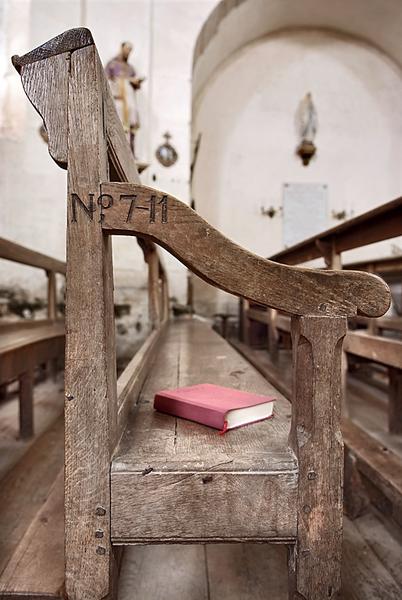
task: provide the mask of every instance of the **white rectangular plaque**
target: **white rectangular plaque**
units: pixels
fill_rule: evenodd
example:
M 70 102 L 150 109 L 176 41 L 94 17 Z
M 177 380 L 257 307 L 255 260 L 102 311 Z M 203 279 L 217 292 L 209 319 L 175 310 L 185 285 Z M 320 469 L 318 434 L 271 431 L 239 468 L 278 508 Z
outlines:
M 329 227 L 328 210 L 328 186 L 325 184 L 311 183 L 285 183 L 283 187 L 283 242 L 285 247 L 291 246 L 324 230 Z

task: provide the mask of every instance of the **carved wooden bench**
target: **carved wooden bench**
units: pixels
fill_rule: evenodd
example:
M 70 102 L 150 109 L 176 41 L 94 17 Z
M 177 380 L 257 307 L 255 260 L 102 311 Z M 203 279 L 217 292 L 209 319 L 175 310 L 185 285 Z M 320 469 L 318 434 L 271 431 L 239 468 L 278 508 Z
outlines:
M 57 273 L 65 274 L 66 266 L 63 262 L 21 246 L 13 242 L 0 238 L 0 258 L 41 269 L 45 271 L 48 279 L 47 296 L 47 319 L 33 320 L 23 320 L 12 322 L 0 321 L 0 385 L 4 394 L 8 383 L 18 379 L 19 383 L 19 407 L 20 437 L 25 438 L 32 437 L 34 430 L 33 395 L 34 369 L 42 364 L 53 363 L 64 356 L 64 320 L 57 318 L 56 277 Z
M 139 184 L 135 165 L 120 125 L 91 34 L 84 28 L 65 32 L 32 52 L 13 59 L 29 99 L 44 119 L 49 136 L 49 151 L 56 162 L 68 169 L 66 360 L 65 532 L 66 590 L 69 599 L 99 599 L 114 596 L 118 547 L 125 544 L 253 541 L 283 543 L 289 546 L 290 598 L 333 599 L 340 589 L 340 562 L 342 527 L 342 481 L 343 447 L 339 424 L 341 393 L 341 353 L 347 318 L 358 313 L 372 318 L 383 314 L 389 306 L 389 289 L 378 277 L 358 272 L 326 272 L 279 265 L 247 252 L 224 237 L 186 205 L 168 194 Z M 222 437 L 201 426 L 153 412 L 152 397 L 157 388 L 208 381 L 268 393 L 273 389 L 222 339 L 194 317 L 176 321 L 163 320 L 116 384 L 111 240 L 113 235 L 133 235 L 161 245 L 207 282 L 236 295 L 291 314 L 295 368 L 294 401 L 289 442 L 287 408 L 279 392 L 275 419 L 237 430 Z

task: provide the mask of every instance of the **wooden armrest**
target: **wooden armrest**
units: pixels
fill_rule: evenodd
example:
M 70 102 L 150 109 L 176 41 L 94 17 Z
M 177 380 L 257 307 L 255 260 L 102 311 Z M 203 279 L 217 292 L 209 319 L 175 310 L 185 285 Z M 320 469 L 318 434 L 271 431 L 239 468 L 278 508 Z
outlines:
M 265 305 L 297 315 L 337 315 L 350 316 L 360 314 L 373 317 L 383 315 L 390 305 L 390 288 L 378 277 L 364 272 L 315 270 L 278 264 L 248 252 L 225 237 L 205 221 L 193 210 L 172 196 L 146 186 L 124 183 L 103 183 L 101 187 L 102 194 L 89 210 L 86 204 L 89 200 L 78 198 L 72 191 L 73 219 L 89 219 L 100 222 L 104 231 L 111 234 L 140 235 L 151 239 L 169 251 L 195 273 L 209 283 L 231 293 Z

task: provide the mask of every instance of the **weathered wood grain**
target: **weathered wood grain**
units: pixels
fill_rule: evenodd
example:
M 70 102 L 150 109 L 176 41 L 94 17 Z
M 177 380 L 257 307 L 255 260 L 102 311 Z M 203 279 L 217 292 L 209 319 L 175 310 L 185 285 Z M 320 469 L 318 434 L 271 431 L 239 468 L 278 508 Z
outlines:
M 35 368 L 48 361 L 62 357 L 64 353 L 64 324 L 56 321 L 44 325 L 24 327 L 24 323 L 20 322 L 17 327 L 2 327 L 0 339 L 0 385 L 19 379 L 19 393 L 20 411 L 19 418 L 21 439 L 27 439 L 34 434 L 33 415 L 33 374 Z
M 370 552 L 370 548 L 367 542 L 353 523 L 350 520 L 344 530 L 343 561 L 344 566 L 342 576 L 342 588 L 343 596 L 355 600 L 399 600 L 401 596 L 401 588 L 379 559 L 374 552 Z
M 169 325 L 141 394 L 138 406 L 130 415 L 126 431 L 114 458 L 112 468 L 112 537 L 116 543 L 202 540 L 291 538 L 295 522 L 294 502 L 297 484 L 297 464 L 287 444 L 289 421 L 283 399 L 221 338 L 204 323 L 191 318 Z M 197 424 L 156 412 L 152 408 L 153 396 L 159 388 L 194 384 L 207 381 L 264 394 L 274 394 L 277 399 L 274 419 L 231 431 L 222 438 L 216 431 Z M 180 511 L 173 509 L 180 502 Z
M 2 479 L 0 489 L 0 573 L 2 573 L 9 560 L 16 550 L 27 529 L 48 496 L 51 487 L 63 466 L 63 420 L 61 416 L 54 425 L 50 428 L 31 446 L 29 450 L 11 471 Z
M 62 597 L 64 585 L 64 543 L 63 510 L 64 499 L 63 494 L 63 469 L 61 469 L 44 503 L 30 524 L 0 577 L 0 598 L 4 599 L 13 598 L 43 598 L 56 599 Z
M 56 276 L 54 272 L 47 272 L 48 283 L 47 290 L 47 315 L 50 320 L 55 320 L 57 316 L 57 287 Z
M 22 439 L 26 439 L 32 436 L 34 432 L 33 411 L 33 370 L 29 370 L 20 375 L 19 380 L 19 397 L 20 401 L 19 408 L 19 423 L 20 435 Z
M 63 262 L 48 256 L 32 250 L 3 238 L 0 238 L 0 257 L 11 261 L 43 269 L 47 271 L 65 274 L 66 270 L 66 264 Z
M 66 590 L 70 600 L 99 599 L 108 594 L 114 560 L 110 539 L 110 503 L 109 476 L 110 458 L 116 441 L 117 411 L 111 256 L 111 239 L 104 237 L 100 225 L 89 222 L 79 214 L 72 228 L 73 206 L 68 202 L 66 317 L 66 367 L 65 442 L 65 527 L 66 549 Z M 106 139 L 104 127 L 102 91 L 103 70 L 95 48 L 91 45 L 72 53 L 69 86 L 68 125 L 68 189 L 84 196 L 92 190 L 99 190 L 99 182 L 108 176 Z M 102 539 L 95 536 L 96 530 L 102 531 Z
M 383 516 L 373 509 L 354 521 L 354 525 L 364 538 L 367 544 L 391 575 L 402 590 L 402 554 L 401 550 L 402 540 L 401 530 L 394 527 L 382 517 Z
M 388 419 L 388 425 L 390 433 L 398 434 L 402 434 L 402 370 L 392 367 L 388 368 L 389 378 L 389 396 Z M 400 351 L 402 354 L 402 343 Z
M 349 332 L 345 340 L 345 348 L 346 352 L 389 366 L 402 370 L 402 342 L 398 340 L 371 335 L 363 332 Z
M 67 161 L 67 136 L 68 124 L 67 120 L 68 74 L 70 66 L 71 52 L 66 52 L 47 57 L 45 61 L 40 60 L 22 65 L 20 72 L 22 83 L 26 94 L 42 118 L 48 135 L 48 149 L 51 156 L 59 166 L 66 169 Z
M 366 488 L 373 502 L 384 512 L 402 526 L 402 460 L 355 424 L 348 420 L 344 420 L 342 424 L 342 430 L 345 442 L 355 457 L 357 468 L 363 477 Z
M 299 315 L 338 315 L 352 316 L 358 313 L 370 316 L 381 316 L 388 309 L 390 301 L 389 289 L 381 279 L 368 273 L 311 270 L 274 263 L 248 252 L 226 238 L 200 217 L 189 207 L 175 198 L 154 189 L 143 186 L 119 183 L 104 183 L 102 187 L 102 194 L 108 194 L 110 207 L 102 211 L 102 226 L 105 232 L 147 236 L 168 250 L 199 276 L 213 285 L 231 293 L 245 297 L 258 303 Z M 155 215 L 151 214 L 151 199 L 154 195 Z M 88 203 L 88 198 L 84 195 L 81 200 Z
M 72 28 L 58 35 L 22 56 L 14 55 L 12 59 L 13 64 L 17 71 L 21 73 L 21 68 L 25 65 L 40 61 L 65 52 L 70 52 L 94 44 L 91 32 L 86 28 Z
M 345 318 L 293 317 L 292 322 L 293 360 L 293 385 L 292 424 L 290 441 L 298 459 L 299 467 L 297 542 L 289 560 L 290 585 L 294 599 L 301 597 L 310 600 L 321 600 L 325 598 L 336 598 L 341 586 L 340 568 L 342 551 L 343 445 L 340 423 L 342 389 L 341 384 L 341 367 L 342 341 L 346 333 L 347 323 Z
M 129 411 L 136 402 L 139 393 L 147 376 L 159 344 L 160 344 L 164 328 L 162 325 L 159 329 L 153 331 L 148 337 L 120 376 L 117 382 L 118 411 L 117 418 L 118 422 L 117 427 L 117 440 L 120 440 L 125 428 Z

